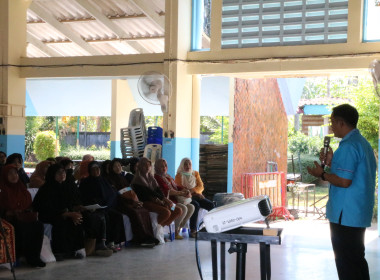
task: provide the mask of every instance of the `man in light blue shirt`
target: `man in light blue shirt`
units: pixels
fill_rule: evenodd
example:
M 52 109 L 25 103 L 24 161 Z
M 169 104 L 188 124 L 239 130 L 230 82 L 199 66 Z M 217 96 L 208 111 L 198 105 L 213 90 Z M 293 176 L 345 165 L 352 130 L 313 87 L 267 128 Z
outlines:
M 369 273 L 368 266 L 365 256 L 365 252 L 364 239 L 366 227 L 370 227 L 373 211 L 376 174 L 376 161 L 373 150 L 368 142 L 360 133 L 356 128 L 359 116 L 357 110 L 349 104 L 344 104 L 333 108 L 331 116 L 331 127 L 335 137 L 343 138 L 334 154 L 330 146 L 327 155 L 321 153 L 321 158 L 327 165 L 331 167 L 331 173 L 326 173 L 322 167 L 316 162 L 314 167 L 308 167 L 308 172 L 315 177 L 320 177 L 324 180 L 330 182 L 329 199 L 326 206 L 326 215 L 330 222 L 331 239 L 334 252 L 339 279 L 353 279 L 357 280 L 362 279 L 369 279 Z

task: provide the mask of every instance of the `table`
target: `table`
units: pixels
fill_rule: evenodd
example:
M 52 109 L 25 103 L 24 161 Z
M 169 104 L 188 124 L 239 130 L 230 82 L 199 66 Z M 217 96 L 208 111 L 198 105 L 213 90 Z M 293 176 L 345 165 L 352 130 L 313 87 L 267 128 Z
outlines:
M 299 198 L 300 194 L 304 193 L 305 195 L 305 214 L 306 218 L 308 216 L 309 196 L 309 192 L 313 192 L 313 213 L 314 215 L 316 211 L 315 206 L 315 190 L 316 186 L 315 184 L 301 183 L 297 183 L 298 190 L 297 195 L 297 207 L 299 210 Z M 313 190 L 309 190 L 312 188 L 313 188 Z
M 261 280 L 267 280 L 271 279 L 270 245 L 281 245 L 281 236 L 283 229 L 278 229 L 277 236 L 264 236 L 263 233 L 264 228 L 241 227 L 233 230 L 220 233 L 209 233 L 204 229 L 203 229 L 197 233 L 197 240 L 211 241 L 212 266 L 213 280 L 217 280 L 218 278 L 217 242 L 220 242 L 220 253 L 221 279 L 225 280 L 225 243 L 228 242 L 232 245 L 228 251 L 230 253 L 237 253 L 236 270 L 236 280 L 245 280 L 245 270 L 246 260 L 247 244 L 260 244 L 260 268 Z

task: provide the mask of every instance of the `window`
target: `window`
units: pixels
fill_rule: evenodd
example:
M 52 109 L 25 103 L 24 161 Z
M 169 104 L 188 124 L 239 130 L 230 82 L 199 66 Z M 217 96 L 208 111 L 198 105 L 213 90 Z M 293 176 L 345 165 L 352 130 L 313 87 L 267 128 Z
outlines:
M 320 44 L 343 43 L 347 42 L 347 34 L 348 0 L 308 0 L 304 1 L 296 0 L 257 0 L 253 1 L 241 0 L 223 0 L 222 17 L 222 48 L 237 48 L 270 46 L 293 45 Z
M 365 0 L 364 5 L 363 34 L 363 41 L 365 42 L 376 41 L 380 41 L 380 34 L 378 28 L 379 30 L 380 22 L 380 0 Z

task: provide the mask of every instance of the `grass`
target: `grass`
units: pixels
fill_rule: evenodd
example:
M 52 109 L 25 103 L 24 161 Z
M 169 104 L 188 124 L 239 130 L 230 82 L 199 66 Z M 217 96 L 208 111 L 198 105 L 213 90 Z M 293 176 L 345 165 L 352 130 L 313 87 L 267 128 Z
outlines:
M 328 197 L 324 197 L 328 194 L 328 187 L 326 186 L 322 186 L 316 185 L 315 191 L 315 195 L 316 207 L 321 207 L 327 204 Z M 295 195 L 294 204 L 296 205 L 293 205 L 292 192 L 288 190 L 287 195 L 287 208 L 291 209 L 297 207 L 297 194 Z M 301 193 L 299 196 L 299 205 L 301 209 L 304 205 L 306 197 L 306 193 Z M 313 192 L 309 192 L 309 200 L 308 198 L 309 207 L 312 207 L 313 201 L 313 196 L 314 196 Z M 316 201 L 321 200 L 318 202 Z

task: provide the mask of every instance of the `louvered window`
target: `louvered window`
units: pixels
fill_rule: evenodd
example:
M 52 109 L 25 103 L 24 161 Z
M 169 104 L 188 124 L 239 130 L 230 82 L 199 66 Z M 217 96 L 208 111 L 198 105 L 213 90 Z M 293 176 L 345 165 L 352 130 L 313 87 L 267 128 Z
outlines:
M 348 0 L 250 0 L 223 0 L 222 23 L 222 48 L 240 48 L 270 46 L 300 45 L 319 44 L 344 43 L 347 41 L 347 34 Z

